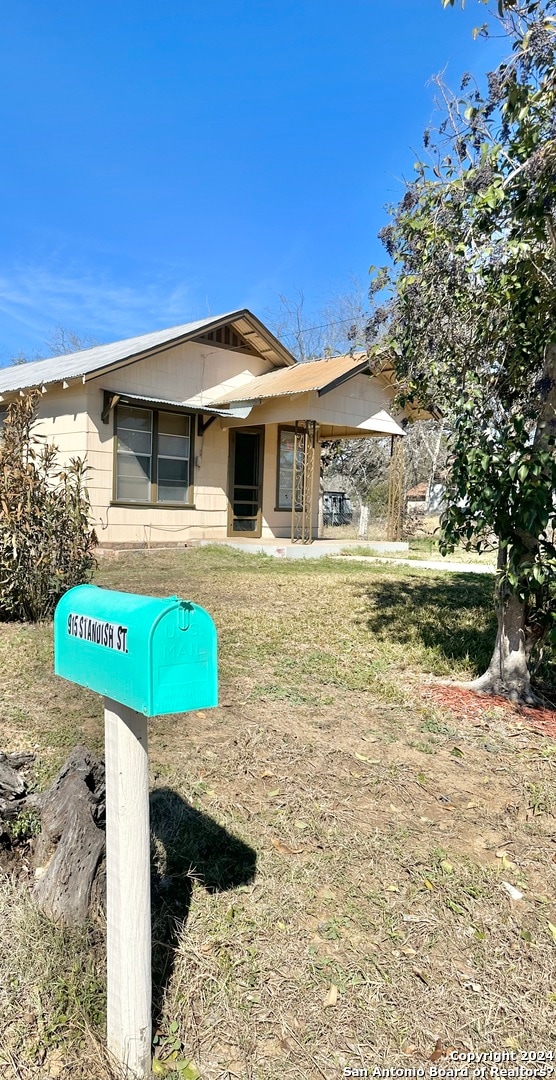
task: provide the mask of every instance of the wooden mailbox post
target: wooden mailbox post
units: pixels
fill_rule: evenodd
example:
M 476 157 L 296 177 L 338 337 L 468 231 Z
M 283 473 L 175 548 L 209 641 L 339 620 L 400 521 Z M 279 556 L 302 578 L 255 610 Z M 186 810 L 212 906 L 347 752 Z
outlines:
M 149 799 L 147 717 L 211 707 L 217 705 L 217 655 L 215 626 L 203 608 L 175 597 L 160 599 L 83 585 L 69 590 L 57 604 L 54 621 L 55 673 L 105 696 L 107 940 L 107 1045 L 124 1076 L 143 1080 L 150 1075 L 152 1022 Z

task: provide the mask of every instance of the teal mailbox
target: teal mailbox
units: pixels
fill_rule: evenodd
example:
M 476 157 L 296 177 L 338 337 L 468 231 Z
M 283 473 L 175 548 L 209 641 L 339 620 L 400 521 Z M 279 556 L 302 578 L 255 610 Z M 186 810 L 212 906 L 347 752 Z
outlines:
M 80 585 L 66 592 L 56 607 L 54 621 L 55 673 L 147 716 L 189 711 L 217 705 L 217 647 L 215 626 L 207 612 L 196 604 L 173 597 L 162 599 L 114 591 L 91 585 Z

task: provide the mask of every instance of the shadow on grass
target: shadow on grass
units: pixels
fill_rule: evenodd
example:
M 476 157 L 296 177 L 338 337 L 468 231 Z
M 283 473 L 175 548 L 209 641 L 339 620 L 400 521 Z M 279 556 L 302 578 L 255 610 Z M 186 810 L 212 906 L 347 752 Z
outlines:
M 155 839 L 154 863 L 151 874 L 152 918 L 153 1019 L 156 1026 L 160 1018 L 165 989 L 171 979 L 178 940 L 189 913 L 194 879 L 211 893 L 229 890 L 253 881 L 256 871 L 256 854 L 254 850 L 202 812 L 196 809 L 174 791 L 166 788 L 153 790 L 150 800 L 151 831 Z
M 402 576 L 386 580 L 369 580 L 359 592 L 365 604 L 364 614 L 368 629 L 381 640 L 394 640 L 398 642 L 422 646 L 433 653 L 435 658 L 448 664 L 463 662 L 468 663 L 477 674 L 483 673 L 490 661 L 496 633 L 496 619 L 493 603 L 493 580 L 482 575 L 446 575 L 441 578 Z

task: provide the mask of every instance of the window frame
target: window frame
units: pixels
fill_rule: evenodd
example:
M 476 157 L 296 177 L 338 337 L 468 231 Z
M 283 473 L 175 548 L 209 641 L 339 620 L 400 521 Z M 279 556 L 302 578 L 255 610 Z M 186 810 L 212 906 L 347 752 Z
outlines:
M 194 510 L 194 472 L 195 462 L 194 447 L 195 429 L 194 418 L 196 414 L 169 406 L 162 408 L 155 407 L 133 401 L 128 404 L 124 402 L 118 403 L 113 410 L 113 476 L 111 505 L 139 508 L 144 507 L 167 509 Z M 140 409 L 151 414 L 151 478 L 150 482 L 151 494 L 150 500 L 137 500 L 117 498 L 118 437 L 117 420 L 118 408 L 131 408 Z M 189 462 L 186 501 L 158 501 L 158 461 L 159 417 L 160 413 L 172 413 L 189 418 Z
M 277 432 L 277 444 L 276 467 L 276 487 L 275 512 L 287 513 L 292 514 L 292 505 L 286 507 L 280 504 L 280 461 L 281 439 L 281 434 L 284 430 L 295 434 L 295 427 L 290 424 L 279 424 Z M 301 506 L 297 506 L 296 511 L 300 510 Z M 292 492 L 292 503 L 293 501 L 293 490 Z

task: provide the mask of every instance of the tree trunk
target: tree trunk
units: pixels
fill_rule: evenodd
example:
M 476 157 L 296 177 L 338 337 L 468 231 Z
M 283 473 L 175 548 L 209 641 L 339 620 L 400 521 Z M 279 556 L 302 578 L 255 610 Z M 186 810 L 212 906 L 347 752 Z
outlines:
M 318 519 L 317 534 L 317 538 L 323 538 L 324 534 L 324 512 L 323 491 L 322 480 L 319 487 Z
M 368 532 L 369 510 L 367 505 L 361 503 L 359 525 L 358 533 L 359 539 L 367 539 Z
M 480 678 L 466 685 L 475 690 L 500 695 L 523 704 L 539 704 L 538 700 L 532 690 L 528 661 L 531 650 L 542 636 L 542 630 L 527 625 L 527 601 L 523 601 L 503 583 L 497 587 L 496 602 L 498 629 L 494 650 L 488 669 Z M 553 453 L 553 440 L 556 435 L 556 344 L 550 343 L 546 345 L 542 383 L 545 389 L 532 445 L 537 449 L 544 448 Z M 516 528 L 516 540 L 529 558 L 538 552 L 540 544 L 539 537 Z M 498 572 L 503 573 L 507 563 L 507 548 L 499 548 Z M 552 492 L 548 490 L 548 497 L 552 499 Z
M 514 594 L 507 593 L 499 598 L 497 605 L 498 629 L 493 654 L 487 671 L 478 679 L 468 684 L 469 688 L 478 691 L 499 695 L 523 704 L 536 704 L 537 700 L 531 688 L 526 645 L 525 625 L 526 603 Z

